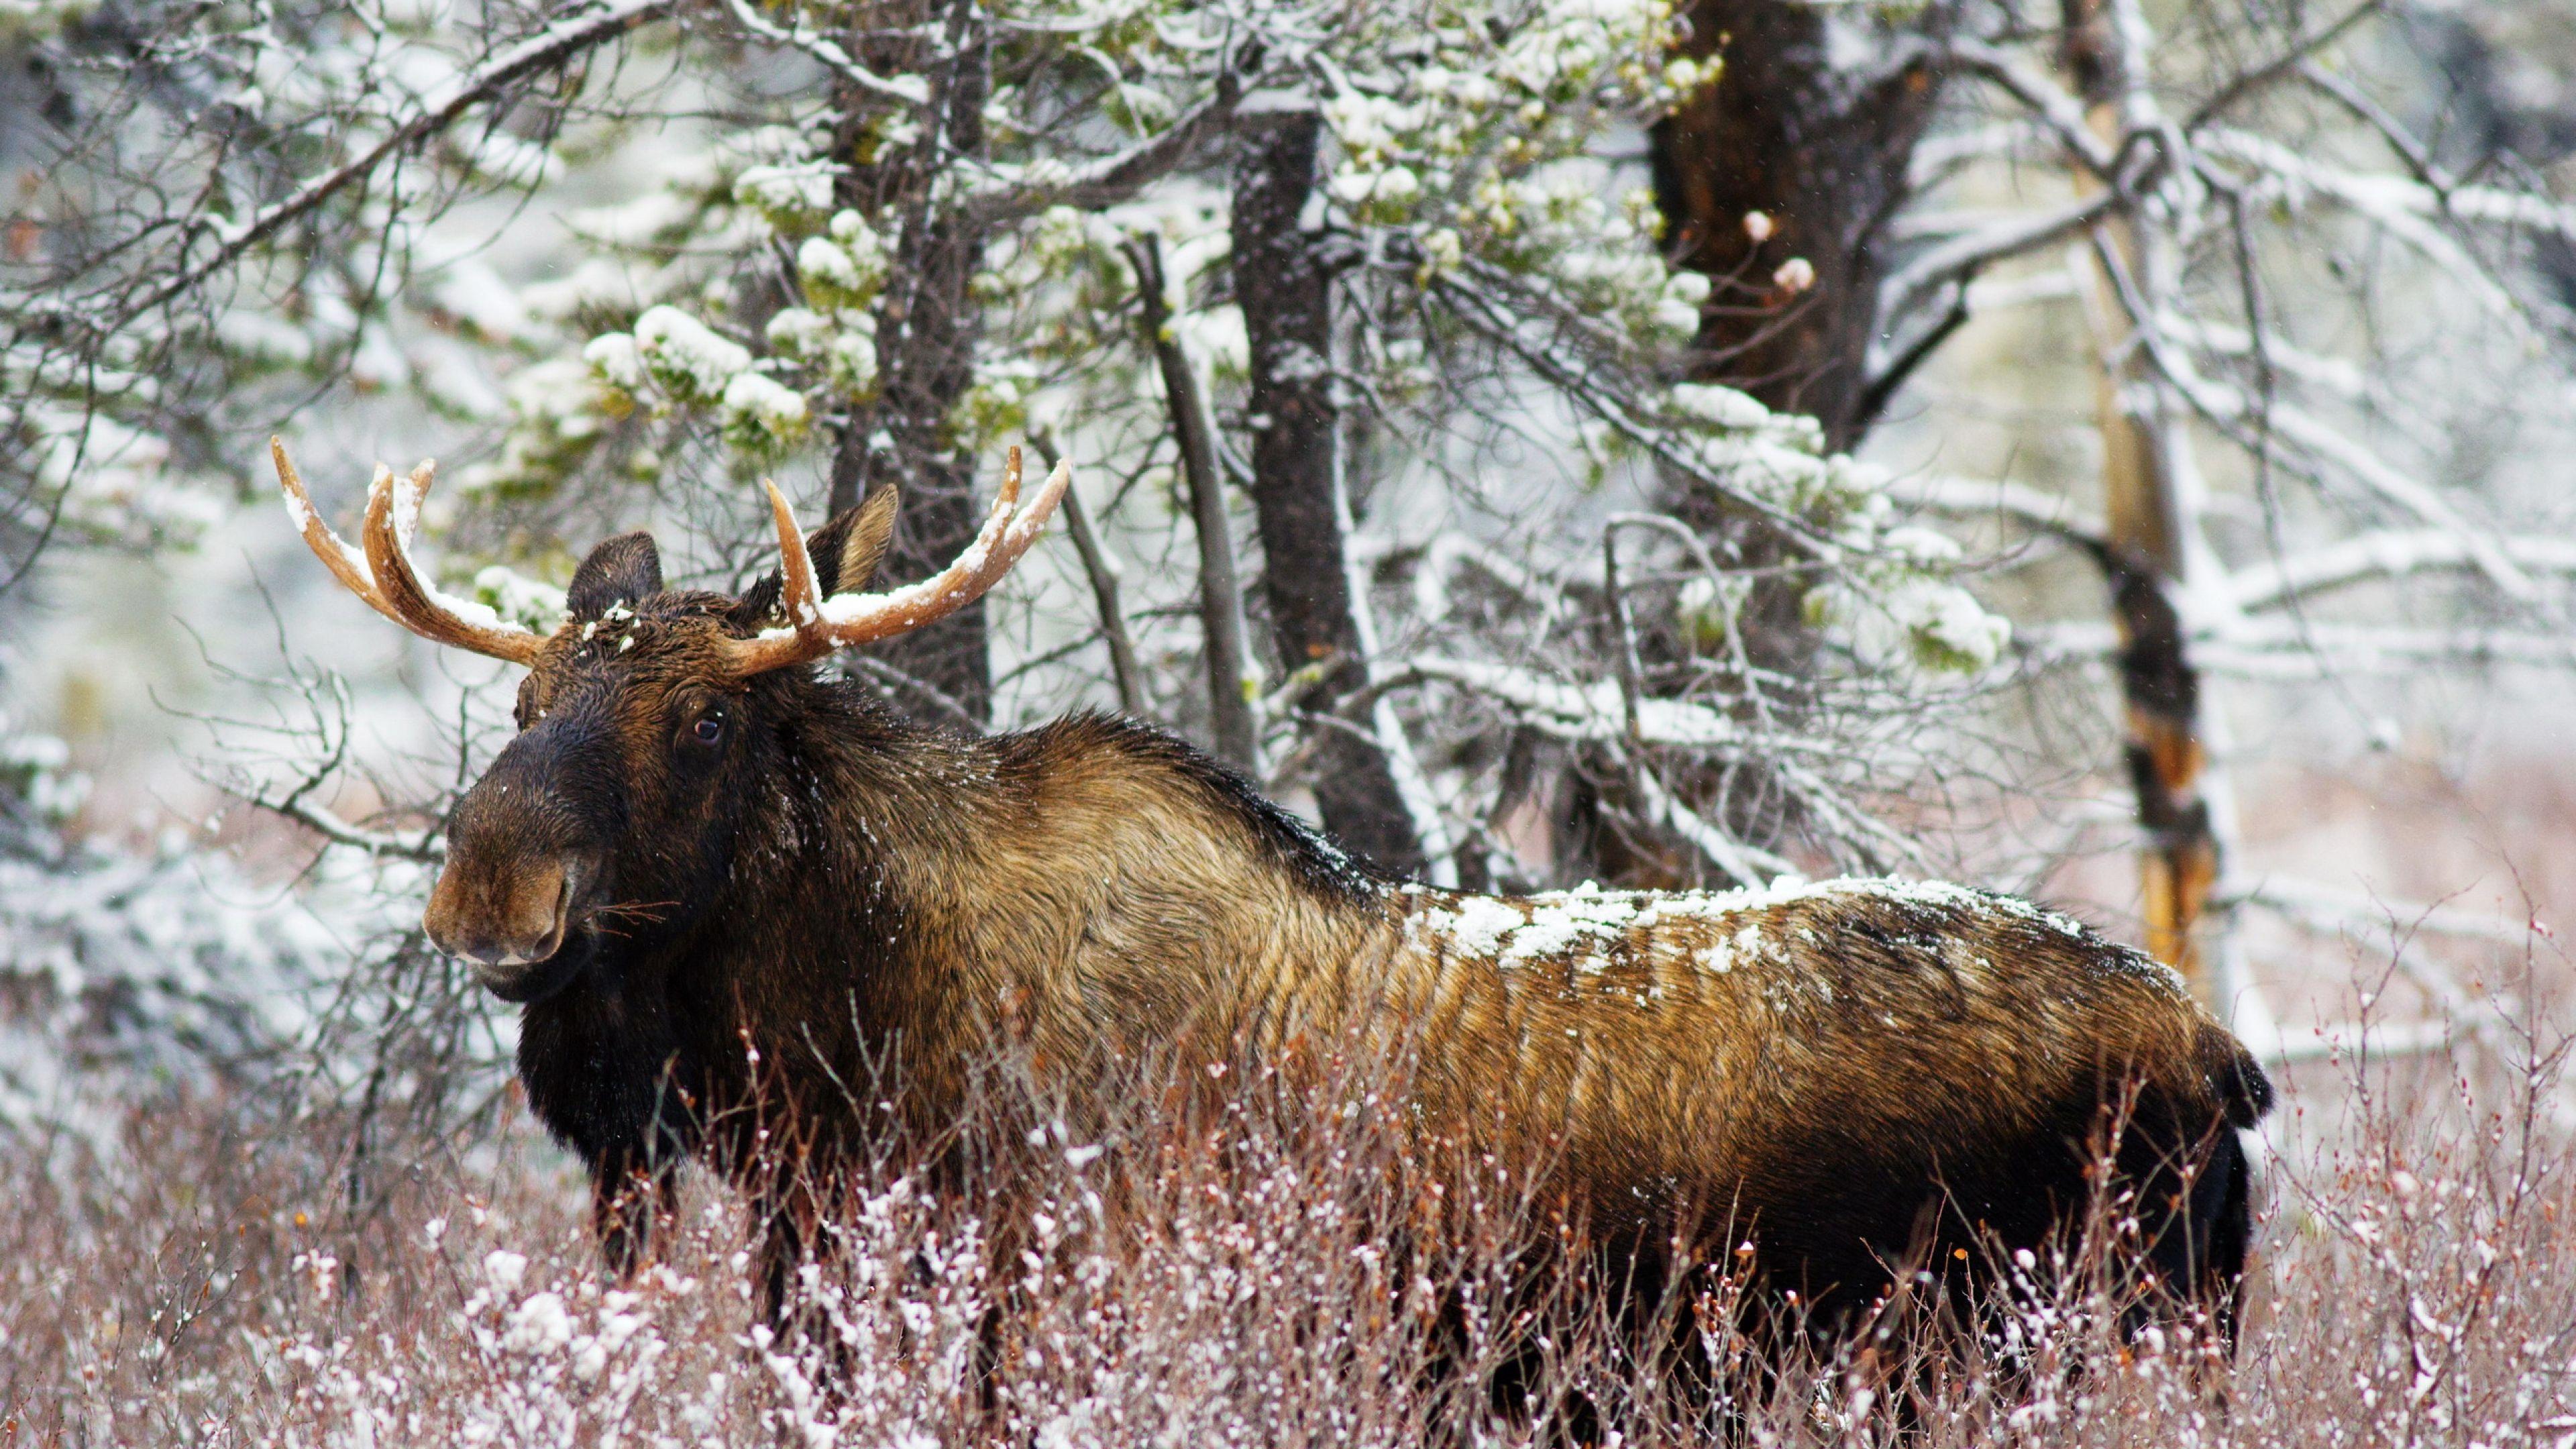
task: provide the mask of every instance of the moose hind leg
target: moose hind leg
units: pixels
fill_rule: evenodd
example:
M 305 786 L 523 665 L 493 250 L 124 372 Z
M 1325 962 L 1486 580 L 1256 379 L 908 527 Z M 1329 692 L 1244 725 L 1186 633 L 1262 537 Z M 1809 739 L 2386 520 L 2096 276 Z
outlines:
M 2125 1316 L 2124 1328 L 2133 1340 L 2156 1323 L 2211 1335 L 2221 1356 L 2233 1354 L 2252 1230 L 2251 1165 L 2237 1132 L 2222 1122 L 2196 1132 L 2141 1116 L 2122 1143 L 2122 1175 L 2133 1192 L 2146 1247 L 2139 1266 L 2156 1280 L 2153 1292 Z

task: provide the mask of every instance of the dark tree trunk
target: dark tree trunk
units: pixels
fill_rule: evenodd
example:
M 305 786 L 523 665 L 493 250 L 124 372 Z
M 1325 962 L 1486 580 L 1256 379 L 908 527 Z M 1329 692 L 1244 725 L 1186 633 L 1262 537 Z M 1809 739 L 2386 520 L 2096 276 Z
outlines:
M 1704 354 L 1697 375 L 1737 386 L 1774 408 L 1816 415 L 1836 450 L 1856 444 L 1875 414 L 1866 360 L 1875 330 L 1885 225 L 1905 199 L 1911 156 L 1931 119 L 1940 75 L 1915 37 L 1891 40 L 1862 68 L 1835 64 L 1828 26 L 1862 24 L 1792 0 L 1692 0 L 1685 53 L 1724 61 L 1720 78 L 1652 130 L 1654 184 L 1673 255 L 1715 283 L 1697 343 Z M 1774 272 L 1794 257 L 1814 267 L 1814 285 L 1792 297 L 1774 285 Z M 1754 211 L 1769 217 L 1774 229 L 1757 242 L 1743 222 Z M 1937 24 L 1942 6 L 1922 12 Z
M 1939 77 L 1922 35 L 1945 21 L 1948 0 L 1934 0 L 1907 32 L 1793 0 L 1687 0 L 1685 54 L 1723 59 L 1719 78 L 1651 130 L 1650 157 L 1669 256 L 1712 279 L 1690 370 L 1694 378 L 1737 386 L 1774 409 L 1816 415 L 1830 447 L 1848 450 L 1866 432 L 1886 394 L 1869 373 L 1887 223 L 1906 198 L 1911 155 L 1931 120 Z M 1810 676 L 1817 640 L 1802 607 L 1812 580 L 1774 526 L 1674 480 L 1660 506 L 1710 540 L 1720 560 L 1757 576 L 1737 618 L 1752 663 L 1774 679 L 1761 687 L 1774 718 L 1795 718 L 1808 704 L 1797 682 Z M 1568 761 L 1569 783 L 1536 797 L 1553 801 L 1554 875 L 1655 888 L 1687 883 L 1697 874 L 1690 851 L 1632 824 L 1644 814 L 1622 765 L 1592 756 Z M 1711 769 L 1662 772 L 1676 796 L 1740 840 L 1776 850 L 1796 832 L 1795 803 L 1764 772 L 1749 766 L 1724 779 Z M 1686 644 L 1658 629 L 1639 641 L 1649 694 L 1665 688 Z M 1813 268 L 1813 283 L 1795 290 L 1774 278 L 1794 258 Z M 1745 224 L 1758 211 L 1770 224 L 1760 237 Z M 1850 27 L 1869 39 L 1858 46 L 1834 27 Z
M 991 90 L 990 53 L 978 12 L 963 3 L 935 7 L 925 22 L 945 24 L 953 60 L 939 69 L 928 114 L 937 129 L 892 163 L 860 164 L 855 152 L 884 102 L 852 87 L 844 91 L 841 146 L 848 168 L 835 184 L 843 204 L 901 218 L 891 274 L 876 307 L 879 386 L 874 398 L 851 409 L 838 440 L 829 502 L 833 514 L 856 505 L 869 489 L 891 481 L 903 490 L 896 535 L 882 577 L 906 583 L 942 569 L 973 539 L 982 521 L 980 460 L 959 449 L 949 424 L 950 410 L 971 384 L 982 315 L 968 292 L 988 241 L 982 228 L 936 205 L 932 186 L 962 158 L 980 157 L 986 148 L 982 112 Z M 896 703 L 925 720 L 961 714 L 978 725 L 988 720 L 992 693 L 984 604 L 979 601 L 937 622 L 870 647 L 866 652 L 927 688 L 893 688 Z
M 1263 583 L 1279 665 L 1287 672 L 1329 662 L 1326 676 L 1305 698 L 1312 711 L 1324 715 L 1367 680 L 1350 591 L 1340 506 L 1339 422 L 1330 369 L 1332 275 L 1319 234 L 1299 222 L 1317 188 L 1321 116 L 1307 111 L 1246 114 L 1239 122 L 1233 218 L 1233 286 L 1244 316 L 1250 351 L 1253 496 L 1265 559 Z M 1324 824 L 1344 845 L 1393 870 L 1415 874 L 1427 865 L 1387 760 L 1375 744 L 1350 730 L 1319 725 L 1312 775 Z

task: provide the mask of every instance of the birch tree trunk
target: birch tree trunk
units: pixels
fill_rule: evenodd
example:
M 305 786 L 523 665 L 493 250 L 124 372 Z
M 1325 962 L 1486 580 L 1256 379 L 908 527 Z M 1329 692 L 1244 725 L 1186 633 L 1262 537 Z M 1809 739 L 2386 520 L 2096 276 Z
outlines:
M 2113 211 L 2095 234 L 2087 305 L 2101 362 L 2095 377 L 2106 529 L 2102 555 L 2121 643 L 2119 669 L 2125 708 L 2125 753 L 2143 839 L 2140 864 L 2146 949 L 2184 975 L 2221 1012 L 2231 1009 L 2238 985 L 2216 979 L 2221 947 L 2209 906 L 2223 866 L 2200 679 L 2186 640 L 2195 582 L 2216 576 L 2200 534 L 2202 490 L 2181 411 L 2138 334 L 2171 308 L 2178 281 L 2173 248 L 2144 197 Z M 2063 69 L 2096 137 L 2115 149 L 2124 133 L 2157 125 L 2157 110 L 2139 68 L 2149 35 L 2135 0 L 2064 0 Z M 2104 184 L 2081 166 L 2070 168 L 2092 186 Z
M 1330 359 L 1332 274 L 1320 231 L 1303 224 L 1310 200 L 1317 196 L 1322 117 L 1312 106 L 1251 106 L 1238 117 L 1232 244 L 1233 283 L 1249 343 L 1252 494 L 1264 556 L 1263 585 L 1276 652 L 1283 672 L 1318 667 L 1322 676 L 1303 697 L 1310 713 L 1330 718 L 1343 698 L 1368 682 L 1367 660 L 1348 566 L 1339 423 Z M 1400 873 L 1420 873 L 1429 863 L 1387 755 L 1371 729 L 1328 720 L 1315 726 L 1312 778 L 1323 823 L 1347 846 Z

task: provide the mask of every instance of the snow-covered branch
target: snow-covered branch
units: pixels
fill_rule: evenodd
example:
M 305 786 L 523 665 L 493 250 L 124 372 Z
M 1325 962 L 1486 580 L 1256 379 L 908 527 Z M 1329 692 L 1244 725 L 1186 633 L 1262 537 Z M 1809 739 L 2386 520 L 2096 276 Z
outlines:
M 791 18 L 784 25 L 767 18 L 747 0 L 726 0 L 734 19 L 744 30 L 772 44 L 800 52 L 864 92 L 909 107 L 925 105 L 931 100 L 928 81 L 917 75 L 883 76 L 863 64 L 831 38 L 813 32 Z M 793 14 L 792 6 L 782 13 Z
M 354 158 L 313 179 L 243 223 L 223 229 L 219 246 L 205 259 L 179 269 L 144 296 L 121 310 L 110 331 L 202 286 L 251 251 L 393 158 L 450 128 L 468 112 L 528 78 L 560 68 L 582 54 L 676 10 L 681 0 L 598 0 L 502 48 L 424 96 L 415 111 Z
M 2098 137 L 2087 120 L 2082 102 L 2052 80 L 2007 51 L 1972 37 L 1953 38 L 1946 49 L 1949 60 L 1996 85 L 2033 113 L 2055 139 L 2102 180 L 2111 181 L 2119 152 Z
M 1188 161 L 1207 140 L 1227 129 L 1242 91 L 1238 78 L 1230 71 L 1221 75 L 1214 92 L 1159 133 L 1125 150 L 1072 168 L 1050 163 L 1021 169 L 1017 175 L 991 175 L 964 196 L 959 205 L 978 225 L 996 225 L 1062 205 L 1090 211 L 1126 202 Z
M 2454 936 L 2512 946 L 2527 945 L 2538 929 L 2537 922 L 2468 911 L 2455 906 L 2388 898 L 2372 892 L 2329 886 L 2304 880 L 2268 877 L 2223 883 L 2213 897 L 2222 904 L 2251 904 L 2274 910 L 2321 929 L 2332 931 L 2374 930 Z
M 281 796 L 254 791 L 240 797 L 246 804 L 272 813 L 311 830 L 333 844 L 358 850 L 374 857 L 430 863 L 445 859 L 445 841 L 434 829 L 415 836 L 370 830 L 354 825 L 331 810 L 311 803 L 300 789 Z
M 2263 609 L 2365 581 L 2401 578 L 2428 570 L 2480 568 L 2478 543 L 2446 529 L 2383 530 L 2240 570 L 2229 580 L 2241 610 Z M 2492 545 L 2519 568 L 2531 573 L 2576 574 L 2576 540 L 2540 537 L 2496 539 Z
M 2469 628 L 2456 629 L 2355 625 L 2272 618 L 2234 621 L 2222 628 L 2201 624 L 2186 635 L 2201 670 L 2217 674 L 2285 682 L 2339 675 L 2418 673 L 2429 666 L 2461 669 L 2495 665 L 2524 665 L 2564 669 L 2576 665 L 2576 640 L 2555 634 Z M 2033 662 L 2116 659 L 2123 644 L 2111 623 L 2088 622 L 2026 623 L 2016 628 L 2012 647 Z
M 2493 532 L 2466 519 L 2431 487 L 2388 463 L 2380 452 L 2364 444 L 2349 429 L 2337 428 L 2294 404 L 2275 398 L 2268 408 L 2259 408 L 2231 385 L 2202 378 L 2165 346 L 2152 348 L 2164 374 L 2206 418 L 2226 425 L 2258 419 L 2281 440 L 2292 443 L 2431 529 L 2456 538 L 2474 566 L 2506 597 L 2525 603 L 2536 601 L 2539 590 L 2527 572 Z
M 1405 660 L 1382 688 L 1429 681 L 1447 684 L 1511 708 L 1520 721 L 1548 736 L 1570 742 L 1635 742 L 1643 745 L 1742 756 L 1758 751 L 1811 755 L 1830 762 L 1839 756 L 1827 741 L 1760 735 L 1720 709 L 1686 701 L 1648 696 L 1635 699 L 1635 731 L 1629 726 L 1629 703 L 1615 679 L 1584 684 L 1557 680 L 1523 668 L 1426 653 Z
M 2533 193 L 2475 184 L 2439 188 L 2388 173 L 2357 172 L 2321 163 L 2272 139 L 2232 128 L 2211 128 L 2203 137 L 2204 149 L 2290 182 L 2296 191 L 2327 198 L 2375 220 L 2403 217 L 2428 222 L 2445 221 L 2550 234 L 2576 241 L 2576 208 Z
M 1899 503 L 1963 519 L 2003 517 L 2040 532 L 2076 540 L 2099 541 L 2104 535 L 2104 520 L 2062 496 L 2002 479 L 1987 480 L 1935 474 L 1897 476 L 1887 485 L 1890 497 Z
M 1985 229 L 1967 233 L 1931 249 L 1904 266 L 1880 286 L 1879 316 L 1892 319 L 1908 316 L 1947 284 L 1967 279 L 1987 267 L 2046 246 L 2081 232 L 2126 204 L 2117 190 L 2104 189 L 2055 207 L 2001 221 Z

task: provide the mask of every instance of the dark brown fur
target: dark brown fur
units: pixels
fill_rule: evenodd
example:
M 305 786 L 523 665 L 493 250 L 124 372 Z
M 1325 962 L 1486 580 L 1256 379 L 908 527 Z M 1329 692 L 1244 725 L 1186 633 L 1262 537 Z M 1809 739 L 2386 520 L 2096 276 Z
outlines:
M 851 1084 L 893 1082 L 904 1131 L 937 1132 L 960 1110 L 990 1043 L 1007 1038 L 1043 1073 L 1076 1087 L 1105 1062 L 1243 1058 L 1279 1063 L 1336 1042 L 1399 1050 L 1410 1063 L 1410 1129 L 1543 1163 L 1556 1197 L 1610 1242 L 1662 1243 L 1674 1229 L 1753 1237 L 1767 1271 L 1814 1294 L 1872 1292 L 1907 1248 L 1992 1234 L 2008 1246 L 2044 1242 L 2086 1199 L 2084 1144 L 2108 1104 L 2135 1098 L 2128 1164 L 2168 1279 L 2228 1313 L 2245 1246 L 2244 1161 L 2233 1137 L 2270 1103 L 2261 1070 L 2166 970 L 2058 916 L 1962 888 L 1849 883 L 1739 897 L 1473 898 L 1390 881 L 1340 853 L 1189 746 L 1136 723 L 1088 714 L 989 739 L 954 738 L 897 720 L 861 689 L 796 668 L 728 680 L 713 641 L 761 627 L 770 600 L 663 591 L 648 540 L 604 544 L 574 585 L 578 615 L 545 646 L 520 701 L 523 731 L 458 807 L 441 895 L 453 933 L 512 879 L 553 861 L 576 883 L 567 942 L 553 958 L 484 979 L 525 1006 L 519 1066 L 535 1111 L 591 1165 L 612 1263 L 634 1262 L 652 1195 L 632 1191 L 693 1150 L 759 1190 L 762 1127 L 794 1122 L 807 1166 L 827 1178 L 863 1149 L 869 1117 Z M 814 541 L 825 571 L 863 576 L 874 559 L 843 520 Z M 804 1233 L 780 1231 L 766 1273 L 774 1308 Z M 782 1223 L 829 1208 L 769 1195 Z

